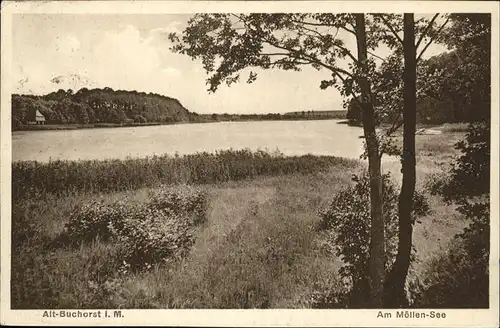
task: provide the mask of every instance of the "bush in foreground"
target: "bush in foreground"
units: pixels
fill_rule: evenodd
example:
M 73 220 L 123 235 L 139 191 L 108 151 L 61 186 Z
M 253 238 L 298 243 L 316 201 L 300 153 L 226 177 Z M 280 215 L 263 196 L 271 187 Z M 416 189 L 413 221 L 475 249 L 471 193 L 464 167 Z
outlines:
M 155 189 L 149 191 L 149 201 L 148 206 L 153 209 L 158 210 L 170 211 L 175 215 L 186 214 L 191 224 L 197 224 L 203 222 L 206 218 L 208 201 L 206 192 L 199 188 L 184 186 L 178 186 L 174 188 L 167 186 L 162 186 L 162 187 Z
M 458 210 L 467 218 L 472 221 L 463 232 L 455 236 L 446 252 L 437 256 L 428 263 L 427 268 L 410 286 L 412 297 L 412 306 L 423 308 L 488 308 L 489 302 L 489 238 L 490 234 L 489 211 L 489 201 L 462 205 Z
M 206 219 L 207 203 L 206 194 L 200 189 L 184 186 L 164 187 L 150 192 L 150 200 L 145 203 L 135 203 L 127 199 L 118 201 L 110 205 L 95 201 L 77 208 L 66 225 L 66 232 L 68 239 L 75 243 L 89 242 L 97 238 L 101 241 L 115 243 L 120 251 L 120 257 L 128 267 L 137 269 L 176 259 L 185 255 L 194 241 L 192 233 L 193 227 Z
M 485 122 L 470 124 L 465 139 L 459 142 L 455 145 L 455 149 L 459 150 L 463 153 L 456 161 L 447 176 L 436 176 L 428 183 L 428 187 L 432 193 L 442 195 L 447 202 L 462 202 L 464 199 L 476 197 L 490 192 L 490 124 Z
M 413 297 L 413 306 L 419 307 L 487 308 L 489 304 L 489 267 L 490 245 L 490 129 L 489 119 L 482 122 L 469 125 L 465 140 L 456 144 L 456 148 L 462 151 L 461 157 L 457 160 L 448 176 L 438 179 L 431 185 L 431 192 L 442 195 L 445 201 L 455 203 L 458 211 L 471 223 L 463 232 L 455 236 L 446 253 L 441 254 L 430 262 L 426 271 L 412 283 Z
M 156 190 L 150 190 L 148 199 L 143 203 L 127 198 L 111 203 L 93 202 L 81 205 L 78 198 L 57 203 L 57 197 L 49 197 L 37 201 L 29 199 L 13 206 L 13 219 L 11 285 L 12 307 L 18 309 L 83 308 L 111 308 L 131 297 L 122 283 L 131 277 L 155 270 L 161 266 L 165 271 L 178 264 L 177 260 L 186 255 L 194 241 L 197 225 L 206 220 L 208 199 L 203 189 L 186 186 L 164 186 Z M 69 218 L 66 226 L 56 218 Z
M 360 177 L 354 176 L 355 185 L 344 189 L 335 196 L 329 206 L 319 211 L 322 221 L 322 226 L 328 233 L 328 247 L 343 260 L 344 264 L 339 270 L 339 274 L 342 280 L 340 292 L 327 291 L 324 296 L 317 296 L 317 307 L 364 307 L 368 293 L 368 271 L 371 217 L 370 212 L 370 191 L 368 174 L 364 174 Z M 385 229 L 386 271 L 390 269 L 395 259 L 397 251 L 398 217 L 398 194 L 397 187 L 390 179 L 390 175 L 386 173 L 383 177 L 383 196 Z M 426 215 L 430 211 L 426 200 L 420 192 L 415 192 L 413 215 L 415 219 Z

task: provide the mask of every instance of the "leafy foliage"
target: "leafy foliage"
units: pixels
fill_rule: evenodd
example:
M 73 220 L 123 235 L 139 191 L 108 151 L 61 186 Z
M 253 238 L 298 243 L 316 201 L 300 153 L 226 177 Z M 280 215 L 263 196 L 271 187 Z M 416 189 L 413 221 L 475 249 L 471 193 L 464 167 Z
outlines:
M 160 264 L 179 259 L 185 255 L 194 241 L 190 223 L 185 213 L 179 214 L 172 211 L 139 207 L 129 209 L 121 227 L 112 226 L 114 241 L 117 245 L 120 254 L 126 265 L 133 269 L 147 269 L 156 264 Z
M 455 236 L 448 251 L 435 259 L 421 278 L 413 284 L 415 306 L 424 307 L 458 307 L 469 308 L 474 307 L 487 308 L 489 304 L 490 211 L 490 108 L 491 103 L 490 78 L 490 56 L 491 16 L 483 14 L 452 14 L 453 25 L 446 36 L 447 43 L 457 48 L 454 53 L 458 66 L 449 74 L 444 77 L 450 85 L 450 90 L 461 104 L 460 110 L 464 109 L 471 111 L 468 120 L 472 121 L 467 132 L 465 140 L 458 143 L 455 147 L 462 151 L 462 156 L 457 160 L 448 177 L 434 185 L 433 191 L 442 194 L 446 200 L 457 204 L 457 210 L 470 222 L 463 232 Z
M 149 207 L 155 210 L 171 212 L 177 214 L 187 213 L 190 214 L 190 223 L 195 224 L 202 223 L 206 216 L 208 202 L 206 193 L 199 189 L 185 186 L 180 188 L 180 186 L 173 188 L 165 186 L 149 191 Z
M 104 241 L 109 240 L 112 236 L 111 225 L 116 226 L 123 226 L 124 217 L 126 216 L 125 202 L 121 202 L 117 203 L 113 206 L 109 206 L 97 201 L 93 201 L 92 203 L 83 205 L 72 214 L 66 226 L 66 234 L 70 237 L 72 241 L 77 242 L 91 241 L 98 237 Z
M 371 220 L 370 209 L 370 190 L 369 177 L 365 174 L 359 177 L 354 175 L 355 185 L 344 189 L 335 196 L 329 206 L 319 212 L 322 219 L 322 227 L 328 231 L 330 245 L 336 255 L 342 258 L 344 265 L 338 272 L 348 286 L 350 307 L 362 306 L 368 293 L 368 270 Z M 398 197 L 397 186 L 392 183 L 389 174 L 384 174 L 383 179 L 383 193 L 385 236 L 385 257 L 386 272 L 390 269 L 394 261 L 397 252 L 398 218 Z M 419 191 L 414 194 L 413 211 L 413 219 L 415 220 L 428 214 L 430 210 L 425 198 Z
M 479 266 L 488 269 L 489 252 L 490 238 L 489 240 L 490 230 L 490 204 L 489 199 L 485 201 L 472 204 L 465 204 L 458 209 L 461 213 L 471 220 L 471 222 L 459 236 L 464 242 L 464 246 L 471 259 Z
M 450 176 L 443 179 L 438 180 L 433 187 L 433 192 L 442 194 L 447 201 L 457 201 L 462 204 L 466 198 L 471 197 L 479 196 L 489 192 L 490 186 L 490 124 L 478 123 L 476 124 L 471 124 L 464 140 L 456 144 L 456 148 L 462 151 L 462 154 L 453 167 Z
M 489 192 L 490 168 L 490 121 L 491 93 L 491 80 L 490 61 L 486 59 L 491 57 L 491 16 L 487 14 L 455 14 L 450 16 L 453 23 L 445 36 L 445 42 L 456 49 L 447 55 L 448 57 L 438 58 L 434 61 L 453 62 L 436 76 L 444 83 L 438 88 L 434 88 L 434 94 L 450 98 L 459 105 L 456 109 L 456 116 L 470 122 L 465 140 L 457 144 L 456 148 L 462 151 L 462 155 L 454 166 L 448 179 L 435 188 L 435 192 L 441 192 L 447 200 L 463 202 L 466 198 L 480 195 Z
M 123 199 L 110 205 L 95 201 L 77 208 L 72 214 L 69 221 L 66 225 L 66 234 L 73 243 L 88 242 L 98 238 L 102 241 L 109 241 L 118 245 L 120 257 L 129 268 L 142 268 L 174 259 L 185 255 L 193 241 L 192 228 L 206 219 L 207 206 L 208 202 L 206 195 L 202 190 L 184 186 L 170 188 L 164 187 L 150 193 L 150 202 L 138 204 L 127 199 Z
M 490 43 L 491 37 L 491 16 L 487 14 L 451 14 L 450 19 L 452 24 L 443 34 L 442 39 L 453 51 L 433 57 L 426 61 L 423 70 L 428 79 L 421 81 L 425 84 L 423 88 L 426 97 L 437 104 L 434 108 L 446 121 L 457 122 L 468 122 L 489 121 L 491 100 L 491 93 L 490 89 L 491 81 L 490 61 L 491 55 Z M 430 112 L 431 116 L 436 115 Z
M 321 90 L 334 86 L 344 98 L 344 106 L 347 110 L 351 100 L 356 100 L 360 93 L 359 79 L 367 77 L 373 84 L 372 100 L 377 107 L 375 120 L 379 123 L 400 105 L 401 80 L 402 44 L 392 32 L 402 27 L 402 16 L 393 14 L 379 14 L 365 15 L 367 34 L 367 47 L 369 56 L 366 63 L 360 64 L 359 60 L 347 46 L 356 36 L 354 14 L 306 14 L 284 13 L 276 14 L 196 14 L 189 20 L 188 25 L 181 36 L 173 33 L 168 36 L 174 44 L 172 50 L 189 56 L 194 59 L 200 59 L 208 75 L 207 82 L 209 92 L 215 92 L 222 83 L 229 85 L 239 81 L 241 73 L 248 73 L 247 83 L 254 82 L 258 75 L 254 68 L 262 70 L 275 69 L 299 71 L 307 65 L 317 70 L 326 70 L 331 76 L 319 82 Z M 438 28 L 427 19 L 424 18 L 416 22 L 417 34 L 427 41 L 436 38 Z M 382 60 L 381 68 L 377 67 L 376 60 L 382 59 L 372 52 L 383 42 L 395 53 Z M 341 62 L 346 62 L 349 68 L 345 69 Z M 396 115 L 401 111 L 397 108 Z
M 446 24 L 442 30 L 434 25 L 428 29 L 426 25 L 431 22 L 427 19 L 420 19 L 415 26 L 418 38 L 425 36 L 418 44 L 422 45 L 431 39 L 442 44 L 447 44 L 451 51 L 430 58 L 426 60 L 419 58 L 417 69 L 417 121 L 424 123 L 465 122 L 474 122 L 489 118 L 490 102 L 489 98 L 490 76 L 490 62 L 484 58 L 490 58 L 491 23 L 489 14 L 453 14 L 444 16 Z M 402 75 L 404 66 L 402 62 L 402 50 L 393 35 L 391 40 L 382 32 L 377 32 L 384 41 L 394 52 L 389 56 L 383 59 L 377 69 L 371 72 L 374 101 L 379 121 L 387 123 L 401 122 L 402 94 Z M 374 15 L 375 21 L 383 23 L 381 16 L 393 27 L 402 26 L 398 15 Z M 347 102 L 354 119 L 360 119 L 358 106 L 352 106 L 352 99 Z
M 98 89 L 91 89 L 83 88 L 76 92 L 61 90 L 41 96 L 22 95 L 12 94 L 12 118 L 23 124 L 33 120 L 34 113 L 38 110 L 45 116 L 48 124 L 78 124 L 101 123 L 121 123 L 134 122 L 140 124 L 148 122 L 158 122 L 167 123 L 197 121 L 198 116 L 184 108 L 180 102 L 176 99 L 157 94 L 132 91 L 114 90 L 110 88 Z
M 209 91 L 214 92 L 222 82 L 230 85 L 240 80 L 240 71 L 249 67 L 259 67 L 263 69 L 279 68 L 278 69 L 299 71 L 302 65 L 311 65 L 316 69 L 326 68 L 338 72 L 344 71 L 336 66 L 337 60 L 348 57 L 355 58 L 346 47 L 344 41 L 336 36 L 340 28 L 355 33 L 347 27 L 354 22 L 352 15 L 348 14 L 196 14 L 190 20 L 181 40 L 178 35 L 171 34 L 170 39 L 175 43 L 173 50 L 190 56 L 195 59 L 200 58 L 206 71 L 212 74 L 208 79 Z M 247 82 L 252 83 L 257 77 L 256 72 L 249 71 Z M 323 86 L 333 85 L 335 81 L 322 81 Z M 333 28 L 337 33 L 330 33 Z
M 470 222 L 463 232 L 455 236 L 448 252 L 433 260 L 421 279 L 413 283 L 415 306 L 424 307 L 488 307 L 489 297 L 490 216 L 489 184 L 490 178 L 490 124 L 481 124 L 472 124 L 465 140 L 457 144 L 457 148 L 462 150 L 463 154 L 457 161 L 451 172 L 450 176 L 444 179 L 439 179 L 433 186 L 433 192 L 442 194 L 446 200 L 457 204 L 457 211 L 464 215 Z
M 360 105 L 358 104 L 361 102 L 361 98 L 358 97 L 358 100 L 353 99 L 349 102 L 346 117 L 352 125 L 353 124 L 360 124 L 362 121 L 362 110 Z
M 468 203 L 459 207 L 459 211 L 472 221 L 470 225 L 461 233 L 454 237 L 447 252 L 433 259 L 429 264 L 427 269 L 420 278 L 411 283 L 412 306 L 426 308 L 488 308 L 489 302 L 489 250 L 490 244 L 489 199 L 488 201 L 472 204 Z

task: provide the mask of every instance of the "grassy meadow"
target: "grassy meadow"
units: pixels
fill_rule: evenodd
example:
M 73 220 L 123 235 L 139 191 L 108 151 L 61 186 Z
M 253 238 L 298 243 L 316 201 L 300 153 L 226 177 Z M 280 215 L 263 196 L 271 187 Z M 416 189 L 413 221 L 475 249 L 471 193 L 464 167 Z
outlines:
M 318 227 L 320 221 L 318 210 L 327 205 L 338 191 L 352 183 L 351 176 L 365 170 L 364 162 L 325 156 L 286 157 L 280 154 L 244 151 L 224 151 L 214 155 L 201 154 L 178 157 L 160 157 L 111 161 L 54 162 L 43 164 L 32 162 L 13 162 L 12 247 L 11 297 L 13 309 L 64 308 L 302 308 L 321 307 L 321 300 L 325 293 L 340 287 L 337 271 L 343 263 L 327 246 L 326 236 Z M 434 257 L 445 251 L 448 242 L 468 224 L 451 205 L 446 205 L 441 198 L 426 191 L 434 178 L 445 175 L 458 153 L 452 146 L 465 135 L 463 130 L 444 126 L 442 135 L 417 135 L 417 188 L 427 196 L 431 211 L 415 228 L 414 241 L 417 251 L 417 258 L 410 271 L 410 279 L 416 279 Z M 100 234 L 90 240 L 74 240 L 98 226 L 112 234 L 116 231 L 101 222 L 102 213 L 120 218 L 122 226 L 114 239 L 105 240 Z M 171 249 L 174 260 L 139 263 L 144 256 L 157 255 L 151 245 Z M 399 183 L 399 161 L 386 161 L 383 170 L 392 172 L 394 180 Z M 145 228 L 144 213 L 152 213 L 155 237 Z M 163 232 L 162 222 L 170 222 L 173 216 L 183 225 L 172 224 L 172 231 Z M 197 213 L 204 218 L 192 224 L 191 207 L 201 208 Z M 101 205 L 91 205 L 85 213 L 81 206 L 97 202 Z M 143 235 L 126 229 L 127 225 L 138 229 Z M 129 257 L 131 246 L 136 252 L 134 257 Z M 179 248 L 186 251 L 177 256 Z

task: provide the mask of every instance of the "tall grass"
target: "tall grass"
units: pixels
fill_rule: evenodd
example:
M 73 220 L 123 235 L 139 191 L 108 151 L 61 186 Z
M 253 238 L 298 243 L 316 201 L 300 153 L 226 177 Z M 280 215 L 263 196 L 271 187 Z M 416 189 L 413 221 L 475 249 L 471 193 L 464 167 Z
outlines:
M 227 150 L 212 154 L 204 153 L 182 156 L 157 156 L 141 159 L 90 161 L 14 162 L 12 169 L 13 204 L 12 219 L 12 303 L 14 308 L 67 308 L 124 306 L 133 307 L 176 307 L 192 301 L 191 294 L 196 287 L 208 292 L 193 297 L 208 296 L 195 304 L 204 307 L 266 307 L 277 298 L 268 289 L 288 290 L 293 295 L 293 284 L 281 280 L 278 268 L 294 254 L 303 254 L 312 241 L 312 236 L 300 219 L 285 225 L 289 218 L 287 214 L 277 221 L 276 214 L 255 214 L 256 206 L 251 206 L 250 214 L 244 210 L 245 225 L 236 224 L 241 217 L 222 216 L 213 227 L 214 231 L 206 231 L 205 225 L 184 229 L 183 220 L 167 220 L 171 215 L 157 215 L 158 221 L 150 220 L 157 208 L 170 211 L 200 212 L 198 197 L 189 197 L 178 184 L 220 184 L 209 189 L 222 187 L 230 194 L 237 190 L 241 180 L 264 176 L 271 181 L 280 181 L 286 175 L 293 181 L 300 179 L 302 189 L 306 184 L 311 188 L 307 194 L 314 202 L 307 206 L 315 209 L 319 191 L 317 184 L 310 181 L 311 176 L 324 176 L 331 183 L 327 177 L 332 170 L 339 176 L 344 176 L 347 168 L 357 167 L 357 161 L 325 156 L 286 157 L 282 154 L 247 150 Z M 196 256 L 214 262 L 216 266 L 199 266 L 210 271 L 209 276 L 218 276 L 217 265 L 229 273 L 249 245 L 253 245 L 250 256 L 237 267 L 251 275 L 242 285 L 238 281 L 237 269 L 228 278 L 231 282 L 227 293 L 220 291 L 221 303 L 212 304 L 208 295 L 219 286 L 199 284 L 198 276 L 183 290 L 171 289 L 173 285 L 160 289 L 150 285 L 150 271 L 159 272 L 159 278 L 169 281 L 177 264 L 162 261 L 143 272 L 134 268 L 143 268 L 142 262 L 155 262 L 148 259 L 164 258 L 163 253 L 172 243 L 190 248 L 193 241 L 207 233 L 206 242 L 211 243 L 214 237 L 224 240 L 218 228 L 226 225 L 235 225 L 236 232 L 228 231 L 228 235 L 237 238 L 223 244 L 233 250 L 228 254 L 218 247 L 219 256 L 205 257 L 203 252 L 195 252 Z M 118 223 L 122 219 L 134 226 L 110 241 L 105 239 L 110 217 Z M 284 259 L 263 273 L 260 268 L 276 257 Z M 241 193 L 235 203 L 225 205 L 236 208 L 249 197 Z M 169 229 L 167 236 L 162 233 L 171 221 L 181 230 Z M 127 260 L 133 271 L 125 275 L 122 261 Z M 82 240 L 78 236 L 93 236 L 90 242 L 67 242 Z M 189 275 L 185 272 L 174 281 L 184 283 Z M 262 191 L 275 188 L 258 188 L 260 198 L 269 198 Z M 276 277 L 261 284 L 262 274 Z M 300 238 L 292 243 L 285 242 L 291 235 Z M 236 247 L 239 239 L 245 239 L 245 247 Z M 297 186 L 285 189 L 290 193 L 297 194 Z M 178 235 L 187 243 L 169 240 Z M 304 206 L 297 198 L 290 205 Z M 267 248 L 276 249 L 277 254 L 262 251 Z M 271 232 L 274 246 L 268 245 Z M 286 206 L 278 212 L 287 213 Z M 170 292 L 177 292 L 173 299 Z M 248 293 L 257 294 L 249 298 Z M 285 226 L 292 230 L 283 231 Z M 153 211 L 144 213 L 143 209 Z M 279 206 L 272 204 L 271 209 Z
M 150 268 L 145 264 L 137 268 L 122 266 L 127 254 L 123 250 L 149 250 L 151 238 L 147 232 L 150 225 L 137 225 L 137 230 L 133 236 L 125 230 L 126 244 L 105 239 L 105 233 L 89 241 L 72 243 L 80 234 L 71 233 L 70 242 L 64 236 L 70 226 L 85 229 L 102 227 L 86 223 L 96 220 L 106 219 L 108 212 L 127 200 L 122 212 L 125 218 L 131 217 L 128 209 L 159 207 L 196 213 L 200 212 L 199 197 L 185 197 L 184 188 L 197 189 L 201 187 L 187 186 L 156 187 L 103 194 L 80 194 L 65 196 L 48 195 L 38 198 L 25 198 L 12 204 L 12 259 L 11 300 L 13 308 L 21 309 L 60 308 L 157 308 L 179 307 L 218 308 L 253 307 L 304 307 L 301 297 L 307 298 L 311 284 L 332 275 L 336 266 L 335 259 L 315 252 L 315 234 L 311 229 L 319 219 L 315 210 L 331 195 L 351 180 L 349 172 L 360 169 L 359 163 L 350 161 L 330 168 L 324 172 L 261 177 L 254 180 L 232 181 L 215 185 L 203 185 L 200 189 L 208 191 L 208 208 L 206 220 L 200 224 L 194 219 L 190 237 L 196 244 L 181 244 L 189 247 L 189 254 L 177 261 L 154 264 Z M 93 207 L 87 207 L 97 200 L 102 201 L 105 213 Z M 164 242 L 161 246 L 151 249 L 162 251 Z M 163 192 L 171 189 L 175 194 Z M 165 222 L 162 216 L 157 222 Z
M 222 150 L 215 153 L 197 153 L 192 155 L 176 156 L 162 155 L 136 159 L 130 158 L 126 159 L 67 161 L 59 160 L 42 163 L 35 161 L 24 161 L 14 162 L 12 166 L 12 199 L 20 199 L 48 193 L 58 195 L 67 195 L 83 192 L 93 193 L 132 190 L 144 187 L 153 187 L 162 184 L 172 184 L 183 183 L 194 184 L 217 183 L 227 181 L 234 181 L 266 175 L 279 175 L 293 173 L 312 173 L 326 169 L 331 165 L 343 163 L 350 160 L 328 156 L 316 156 L 308 155 L 287 157 L 278 152 L 272 153 L 260 150 L 253 152 L 248 149 L 242 150 Z
M 138 202 L 123 195 L 121 200 L 106 204 L 103 199 L 73 206 L 67 206 L 54 210 L 55 201 L 49 197 L 45 200 L 33 201 L 29 199 L 14 205 L 13 209 L 11 290 L 13 308 L 21 308 L 82 307 L 82 306 L 103 307 L 109 306 L 110 298 L 117 293 L 122 279 L 131 273 L 150 270 L 153 266 L 158 267 L 173 266 L 187 254 L 195 240 L 195 233 L 205 221 L 207 217 L 208 201 L 204 190 L 187 186 L 173 186 L 149 190 L 146 202 Z M 50 218 L 59 211 L 61 225 L 51 227 Z

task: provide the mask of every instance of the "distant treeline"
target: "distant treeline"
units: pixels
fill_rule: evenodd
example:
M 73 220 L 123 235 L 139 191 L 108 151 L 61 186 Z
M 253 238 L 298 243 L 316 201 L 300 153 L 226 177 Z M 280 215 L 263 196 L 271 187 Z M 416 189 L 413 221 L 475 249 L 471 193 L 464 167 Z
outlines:
M 283 120 L 344 119 L 347 111 L 311 111 L 293 112 L 282 114 L 273 113 L 265 114 L 199 114 L 188 111 L 177 99 L 157 94 L 133 91 L 114 90 L 110 88 L 98 89 L 91 89 L 83 88 L 74 94 L 72 90 L 60 90 L 42 96 L 12 94 L 12 129 L 17 130 L 83 128 L 146 125 L 184 123 L 196 123 L 226 121 Z M 44 125 L 29 125 L 36 121 L 36 114 L 38 110 L 45 118 Z
M 207 122 L 211 121 L 215 122 L 220 121 L 243 121 L 288 120 L 306 120 L 341 119 L 345 119 L 347 111 L 343 110 L 338 111 L 306 111 L 290 112 L 282 114 L 278 113 L 256 114 L 230 114 L 226 113 L 222 114 L 203 114 L 199 116 Z

